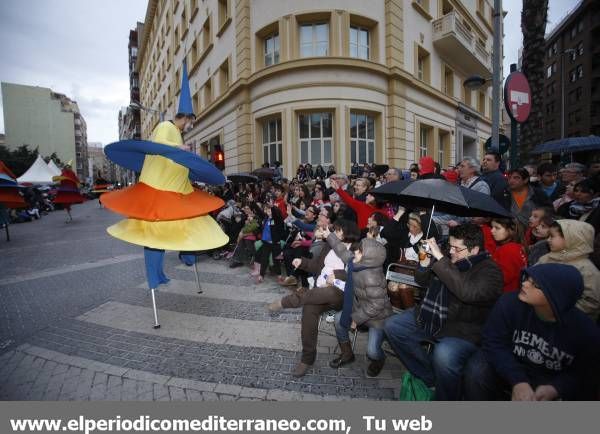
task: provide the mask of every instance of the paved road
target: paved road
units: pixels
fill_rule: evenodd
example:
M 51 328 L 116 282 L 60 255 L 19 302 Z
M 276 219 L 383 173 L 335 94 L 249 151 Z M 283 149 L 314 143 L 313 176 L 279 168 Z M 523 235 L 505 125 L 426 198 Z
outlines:
M 299 357 L 299 310 L 288 310 L 273 316 L 266 312 L 264 304 L 288 293 L 271 278 L 261 285 L 254 285 L 246 268 L 228 269 L 226 261 L 215 261 L 206 256 L 200 258 L 200 277 L 205 293 L 197 294 L 193 269 L 181 265 L 173 252 L 167 253 L 165 270 L 172 281 L 158 292 L 160 329 L 153 330 L 151 302 L 145 281 L 142 248 L 109 237 L 104 229 L 120 218 L 91 201 L 73 208 L 74 222 L 66 224 L 64 211 L 54 212 L 34 222 L 11 226 L 11 242 L 0 236 L 0 400 L 301 400 L 392 399 L 397 396 L 403 367 L 392 356 L 378 379 L 367 379 L 364 374 L 367 363 L 364 356 L 365 336 L 360 334 L 357 344 L 357 361 L 348 367 L 334 371 L 327 364 L 336 346 L 332 325 L 324 324 L 319 339 L 319 354 L 313 369 L 303 379 L 296 379 L 289 374 Z

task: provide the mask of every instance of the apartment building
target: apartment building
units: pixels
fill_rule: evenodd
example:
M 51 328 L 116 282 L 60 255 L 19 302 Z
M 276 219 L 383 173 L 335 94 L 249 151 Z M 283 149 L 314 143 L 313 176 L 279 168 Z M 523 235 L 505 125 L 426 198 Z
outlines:
M 1 83 L 4 112 L 4 119 L 6 139 L 6 145 L 10 150 L 26 144 L 31 150 L 37 149 L 41 156 L 48 156 L 55 152 L 64 163 L 73 160 L 72 167 L 82 182 L 86 182 L 89 177 L 87 147 L 87 125 L 79 110 L 77 102 L 72 100 L 65 95 L 55 92 L 48 88 L 9 83 Z
M 600 2 L 591 0 L 583 0 L 578 3 L 577 7 L 560 22 L 546 38 L 544 109 L 544 142 L 565 137 L 573 137 L 593 135 L 600 135 L 600 44 Z
M 299 163 L 333 165 L 340 171 L 348 172 L 352 163 L 386 163 L 403 169 L 427 153 L 446 166 L 467 155 L 481 157 L 485 140 L 491 135 L 491 89 L 472 91 L 463 87 L 463 80 L 474 74 L 492 77 L 491 50 L 493 41 L 492 8 L 488 0 L 302 0 L 149 0 L 137 61 L 142 105 L 164 112 L 168 120 L 176 112 L 184 56 L 187 60 L 191 92 L 197 118 L 194 129 L 184 136 L 198 154 L 209 158 L 217 146 L 225 150 L 225 173 L 253 170 L 265 162 L 281 161 L 286 176 L 293 176 Z M 147 138 L 159 120 L 157 113 L 141 112 L 142 137 Z

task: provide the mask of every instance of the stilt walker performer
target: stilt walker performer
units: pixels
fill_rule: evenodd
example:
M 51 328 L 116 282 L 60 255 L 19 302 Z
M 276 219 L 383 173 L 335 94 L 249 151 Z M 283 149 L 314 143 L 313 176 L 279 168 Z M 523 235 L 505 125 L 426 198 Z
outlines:
M 209 213 L 222 207 L 224 203 L 222 199 L 193 188 L 190 180 L 216 185 L 225 183 L 225 177 L 214 165 L 197 155 L 185 150 L 181 132 L 191 124 L 194 118 L 185 62 L 178 113 L 173 121 L 160 122 L 154 130 L 149 141 L 139 140 L 124 140 L 105 146 L 105 154 L 110 160 L 126 168 L 140 173 L 139 182 L 125 189 L 106 193 L 101 196 L 102 203 L 106 208 L 128 217 L 107 229 L 109 234 L 124 241 L 143 246 L 147 278 L 151 292 L 154 316 L 154 328 L 159 328 L 155 292 L 158 286 L 169 281 L 163 270 L 164 250 L 185 251 L 202 251 L 220 247 L 228 242 L 228 238 Z
M 71 170 L 72 159 L 64 166 L 60 175 L 52 178 L 53 182 L 60 182 L 57 194 L 53 201 L 56 204 L 62 204 L 68 215 L 68 219 L 65 223 L 69 223 L 73 220 L 71 213 L 71 205 L 85 202 L 86 198 L 80 193 L 79 188 L 81 183 L 76 174 Z

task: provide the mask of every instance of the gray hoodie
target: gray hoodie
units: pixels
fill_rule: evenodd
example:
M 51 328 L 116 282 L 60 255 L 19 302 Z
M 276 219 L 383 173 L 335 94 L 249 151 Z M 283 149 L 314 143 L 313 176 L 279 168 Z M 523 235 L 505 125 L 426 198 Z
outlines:
M 583 278 L 584 284 L 583 294 L 576 303 L 576 307 L 590 316 L 595 321 L 600 313 L 600 272 L 588 257 L 593 252 L 594 234 L 594 228 L 590 224 L 576 220 L 565 219 L 556 221 L 561 227 L 566 243 L 566 248 L 559 252 L 551 252 L 541 257 L 537 264 L 550 263 L 559 263 L 571 265 L 578 269 Z

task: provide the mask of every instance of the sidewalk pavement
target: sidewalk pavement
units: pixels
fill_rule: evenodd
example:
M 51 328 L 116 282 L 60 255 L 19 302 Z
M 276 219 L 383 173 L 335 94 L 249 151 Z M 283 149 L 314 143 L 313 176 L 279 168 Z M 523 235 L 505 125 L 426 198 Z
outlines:
M 286 310 L 273 316 L 266 311 L 265 304 L 288 293 L 271 277 L 257 287 L 245 267 L 230 269 L 227 261 L 216 261 L 206 256 L 200 257 L 199 268 L 203 293 L 198 295 L 192 267 L 181 265 L 174 251 L 166 255 L 165 271 L 172 280 L 158 290 L 157 299 L 161 328 L 154 330 L 150 296 L 146 286 L 141 249 L 113 239 L 106 234 L 105 228 L 120 218 L 92 203 L 74 207 L 75 224 L 65 225 L 63 216 L 53 213 L 39 221 L 15 226 L 11 243 L 0 244 L 0 258 L 8 267 L 0 280 L 0 400 L 303 400 L 394 399 L 398 394 L 403 367 L 395 357 L 388 357 L 383 371 L 377 379 L 366 379 L 366 334 L 360 334 L 357 343 L 357 361 L 337 371 L 327 365 L 337 345 L 332 325 L 323 322 L 316 363 L 304 378 L 296 379 L 290 373 L 300 356 L 300 309 Z

